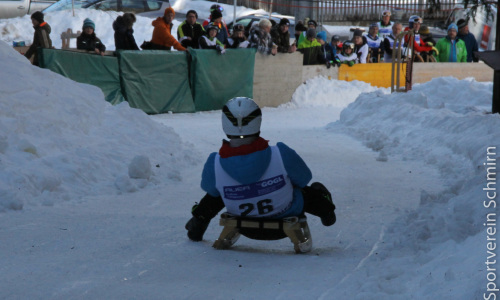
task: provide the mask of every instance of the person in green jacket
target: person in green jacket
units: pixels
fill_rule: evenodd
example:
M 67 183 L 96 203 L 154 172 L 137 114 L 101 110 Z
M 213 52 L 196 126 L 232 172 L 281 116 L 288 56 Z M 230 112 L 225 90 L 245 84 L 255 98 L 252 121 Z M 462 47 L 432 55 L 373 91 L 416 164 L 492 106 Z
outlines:
M 440 39 L 437 43 L 435 47 L 438 51 L 436 55 L 436 62 L 467 62 L 467 52 L 465 43 L 461 40 L 457 38 L 458 28 L 455 23 L 451 23 L 448 28 L 448 35 Z

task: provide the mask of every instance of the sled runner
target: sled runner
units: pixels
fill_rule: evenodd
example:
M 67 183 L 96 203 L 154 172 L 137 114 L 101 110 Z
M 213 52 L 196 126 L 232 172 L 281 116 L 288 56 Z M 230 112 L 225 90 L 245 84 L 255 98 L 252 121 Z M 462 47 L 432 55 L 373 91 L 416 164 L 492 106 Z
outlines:
M 228 213 L 222 213 L 220 221 L 220 225 L 224 227 L 218 239 L 214 242 L 213 247 L 217 249 L 229 249 L 238 239 L 242 234 L 248 238 L 259 240 L 278 240 L 288 237 L 294 245 L 294 249 L 296 253 L 306 253 L 312 250 L 312 240 L 306 217 L 288 217 L 280 220 L 247 218 L 235 216 Z

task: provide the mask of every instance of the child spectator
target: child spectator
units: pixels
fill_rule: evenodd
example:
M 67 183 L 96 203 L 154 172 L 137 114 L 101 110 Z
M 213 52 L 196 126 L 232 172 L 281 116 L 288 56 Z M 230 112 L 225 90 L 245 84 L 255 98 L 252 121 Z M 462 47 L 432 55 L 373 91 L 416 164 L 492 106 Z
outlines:
M 50 36 L 51 28 L 48 23 L 44 21 L 44 16 L 42 12 L 36 10 L 31 16 L 31 20 L 35 31 L 34 33 L 33 42 L 25 54 L 25 57 L 29 59 L 33 56 L 33 65 L 39 66 L 38 54 L 37 48 L 41 47 L 42 48 L 52 48 L 52 42 Z
M 232 49 L 239 48 L 248 48 L 249 44 L 249 42 L 246 38 L 244 32 L 244 27 L 242 24 L 236 23 L 233 27 L 233 32 L 231 36 L 228 40 L 227 45 L 226 43 L 227 48 L 234 48 Z
M 86 18 L 83 23 L 82 29 L 83 31 L 80 36 L 77 37 L 77 49 L 82 50 L 91 51 L 89 52 L 94 52 L 103 56 L 105 52 L 106 48 L 99 38 L 95 35 L 95 24 L 90 18 Z
M 346 64 L 351 67 L 357 62 L 358 58 L 357 54 L 354 51 L 355 46 L 353 42 L 349 41 L 345 41 L 343 44 L 342 51 L 340 54 L 337 54 L 338 60 L 339 58 L 340 63 L 345 64 Z
M 213 49 L 219 51 L 220 54 L 224 54 L 225 52 L 224 46 L 216 37 L 219 30 L 219 26 L 213 23 L 209 23 L 206 27 L 206 34 L 200 37 L 199 40 L 199 48 L 202 49 Z
M 132 13 L 124 13 L 123 16 L 118 16 L 116 20 L 113 23 L 115 46 L 116 50 L 140 50 L 136 43 L 135 39 L 133 35 L 134 31 L 133 29 L 133 25 L 136 21 L 136 16 Z
M 218 26 L 219 30 L 217 34 L 217 38 L 221 43 L 226 44 L 229 36 L 227 29 L 225 25 L 222 20 L 222 14 L 220 10 L 213 10 L 211 16 L 211 22 L 209 23 L 212 23 L 217 26 Z M 208 25 L 204 26 L 206 31 Z

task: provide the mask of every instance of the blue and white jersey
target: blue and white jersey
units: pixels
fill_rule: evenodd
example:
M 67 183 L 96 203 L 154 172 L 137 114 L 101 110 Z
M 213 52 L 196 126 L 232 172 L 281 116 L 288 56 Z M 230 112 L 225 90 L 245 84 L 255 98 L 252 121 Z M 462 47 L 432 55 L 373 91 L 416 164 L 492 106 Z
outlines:
M 383 39 L 378 37 L 378 36 L 373 37 L 368 34 L 367 36 L 366 34 L 367 43 L 369 48 L 380 48 L 380 45 L 383 40 Z
M 220 156 L 217 154 L 215 158 L 215 185 L 221 196 L 226 207 L 228 213 L 240 216 L 257 217 L 272 217 L 280 215 L 289 210 L 292 205 L 294 193 L 292 183 L 284 166 L 280 151 L 277 146 L 271 146 L 272 154 L 269 166 L 259 180 L 253 183 L 243 184 L 232 177 L 222 168 L 220 161 Z
M 395 41 L 395 38 L 392 34 L 385 38 L 389 41 L 390 47 L 390 49 L 394 51 L 399 47 L 398 42 Z M 392 54 L 390 54 L 386 51 L 384 51 L 384 62 L 392 62 Z M 404 53 L 406 49 L 405 47 L 401 47 L 401 55 L 404 55 Z
M 392 27 L 394 24 L 395 23 L 391 21 L 388 25 L 384 25 L 383 26 L 382 21 L 378 21 L 379 29 L 378 35 L 382 40 L 388 36 L 392 34 Z

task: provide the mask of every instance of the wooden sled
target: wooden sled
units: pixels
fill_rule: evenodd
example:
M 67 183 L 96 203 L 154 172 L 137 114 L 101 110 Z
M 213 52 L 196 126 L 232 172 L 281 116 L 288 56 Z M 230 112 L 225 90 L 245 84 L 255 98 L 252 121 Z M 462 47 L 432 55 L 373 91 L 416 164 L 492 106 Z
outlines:
M 248 238 L 259 240 L 278 240 L 288 237 L 294 245 L 294 249 L 296 253 L 306 253 L 312 250 L 312 240 L 306 217 L 288 217 L 280 220 L 247 218 L 235 216 L 228 213 L 222 213 L 220 221 L 220 225 L 224 227 L 218 239 L 214 242 L 213 247 L 217 249 L 229 249 L 238 239 L 242 234 Z

